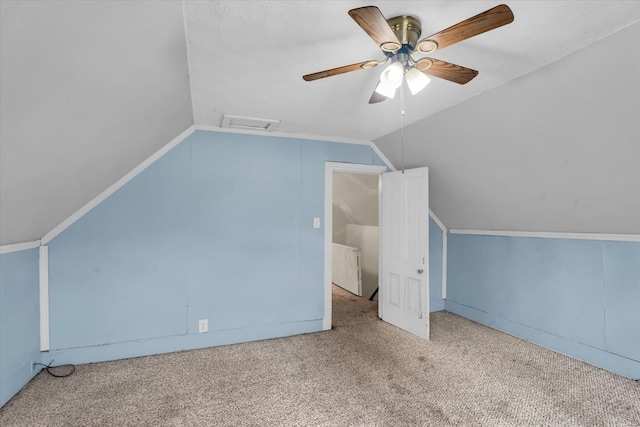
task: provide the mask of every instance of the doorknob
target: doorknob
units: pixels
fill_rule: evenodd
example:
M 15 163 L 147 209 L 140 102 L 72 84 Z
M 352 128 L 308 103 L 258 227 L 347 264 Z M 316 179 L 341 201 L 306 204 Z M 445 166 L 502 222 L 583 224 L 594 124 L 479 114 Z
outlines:
M 424 273 L 423 272 L 424 270 L 423 269 L 419 269 L 417 270 L 418 274 Z

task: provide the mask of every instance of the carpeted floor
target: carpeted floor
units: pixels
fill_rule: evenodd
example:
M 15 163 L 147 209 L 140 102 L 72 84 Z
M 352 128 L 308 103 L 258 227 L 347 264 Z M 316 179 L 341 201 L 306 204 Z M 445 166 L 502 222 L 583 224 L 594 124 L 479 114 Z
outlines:
M 636 382 L 523 341 L 446 312 L 431 314 L 431 341 L 423 341 L 377 319 L 377 304 L 334 287 L 334 329 L 330 331 L 251 343 L 79 366 L 73 376 L 55 379 L 43 371 L 0 410 L 0 426 L 17 426 L 623 426 L 640 426 L 640 383 Z

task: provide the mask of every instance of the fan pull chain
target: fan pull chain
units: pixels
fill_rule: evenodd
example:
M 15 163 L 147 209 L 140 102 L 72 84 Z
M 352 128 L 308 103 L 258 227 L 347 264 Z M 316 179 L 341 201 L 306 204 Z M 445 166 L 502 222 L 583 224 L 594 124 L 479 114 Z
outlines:
M 400 91 L 401 113 L 400 117 L 401 127 L 401 165 L 402 173 L 403 175 L 405 171 L 404 162 L 404 117 L 405 113 L 404 106 L 404 89 L 401 85 Z

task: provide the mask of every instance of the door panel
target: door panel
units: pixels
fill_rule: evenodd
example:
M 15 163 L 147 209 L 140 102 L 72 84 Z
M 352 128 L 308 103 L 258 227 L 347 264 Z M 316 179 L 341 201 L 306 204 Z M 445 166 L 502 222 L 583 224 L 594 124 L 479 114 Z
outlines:
M 382 175 L 382 199 L 381 220 L 382 226 L 381 259 L 381 277 L 379 301 L 379 314 L 383 320 L 425 339 L 429 339 L 428 244 L 429 210 L 428 205 L 428 168 L 419 168 L 400 172 L 386 173 Z
M 389 304 L 396 307 L 400 307 L 400 283 L 401 277 L 398 275 L 393 273 L 389 273 Z

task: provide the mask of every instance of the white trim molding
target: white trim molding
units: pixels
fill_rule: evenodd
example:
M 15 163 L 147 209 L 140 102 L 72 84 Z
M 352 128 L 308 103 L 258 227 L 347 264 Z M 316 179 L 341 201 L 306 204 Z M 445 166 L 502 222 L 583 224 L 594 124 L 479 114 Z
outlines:
M 384 154 L 374 142 L 370 142 L 370 145 L 373 150 L 379 157 L 387 166 L 391 171 L 397 171 L 397 169 Z
M 42 237 L 41 244 L 45 245 L 95 207 L 143 171 L 173 148 L 190 136 L 195 130 L 195 126 L 191 126 L 153 154 L 128 173 L 121 178 L 58 225 Z
M 257 130 L 225 128 L 217 126 L 200 124 L 193 125 L 196 130 L 246 134 L 250 134 L 254 135 L 259 134 L 287 138 L 311 140 L 326 142 L 333 142 L 349 144 L 364 145 L 368 145 L 378 156 L 391 171 L 397 171 L 395 167 L 374 142 L 367 140 L 352 138 L 296 133 L 282 132 L 266 132 L 263 130 Z
M 554 232 L 536 232 L 514 231 L 479 230 L 451 229 L 448 231 L 452 234 L 483 235 L 488 236 L 522 237 L 535 238 L 573 239 L 584 240 L 609 241 L 617 241 L 640 242 L 640 235 L 636 234 L 611 234 L 589 233 Z
M 376 166 L 380 168 L 396 170 L 375 144 L 370 141 L 355 139 L 280 132 L 272 132 L 264 133 L 253 131 L 225 128 L 207 125 L 192 125 L 187 129 L 141 163 L 136 167 L 105 190 L 47 233 L 38 242 L 30 242 L 13 245 L 0 246 L 0 253 L 5 253 L 32 248 L 47 244 L 54 238 L 127 183 L 173 148 L 190 136 L 194 131 L 199 130 L 230 133 L 253 134 L 259 134 L 289 138 L 305 139 L 361 145 L 368 145 L 383 161 L 388 166 Z M 355 168 L 355 173 L 365 173 L 361 169 Z M 440 220 L 435 221 L 441 224 Z
M 361 145 L 372 145 L 370 141 L 353 138 L 349 138 L 326 136 L 319 136 L 319 135 L 283 132 L 273 131 L 255 130 L 232 128 L 223 128 L 218 126 L 198 124 L 194 125 L 195 130 L 200 130 L 218 132 L 257 135 L 280 137 L 286 138 L 312 140 L 324 142 L 332 142 Z
M 333 172 L 344 173 L 369 174 L 376 175 L 386 172 L 387 168 L 386 166 L 375 165 L 357 164 L 351 163 L 331 162 L 327 161 L 325 164 L 325 170 L 329 168 L 333 170 Z M 325 187 L 325 192 L 327 190 Z
M 15 252 L 32 249 L 39 247 L 41 243 L 39 239 L 35 241 L 25 242 L 13 244 L 4 245 L 0 246 L 0 255 Z
M 49 279 L 48 256 L 48 246 L 39 246 L 39 287 L 40 327 L 40 351 L 49 351 Z
M 447 273 L 448 263 L 447 259 L 448 243 L 448 233 L 445 231 L 443 231 L 442 252 L 442 290 L 441 288 L 442 295 L 442 299 L 447 299 Z
M 431 209 L 429 210 L 430 216 L 438 226 L 445 235 L 447 233 L 447 229 L 443 222 L 436 216 L 434 212 Z

